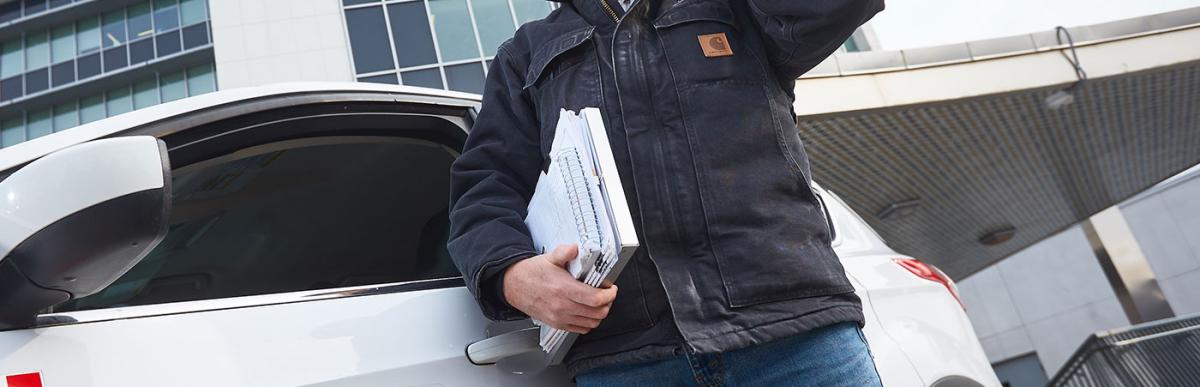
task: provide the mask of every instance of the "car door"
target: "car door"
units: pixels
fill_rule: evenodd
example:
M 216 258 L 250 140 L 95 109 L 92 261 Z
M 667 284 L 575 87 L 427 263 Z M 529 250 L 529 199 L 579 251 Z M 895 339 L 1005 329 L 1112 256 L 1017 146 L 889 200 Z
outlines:
M 446 253 L 449 165 L 457 155 L 473 116 L 474 101 L 453 96 L 382 90 L 374 85 L 362 90 L 300 90 L 239 93 L 225 100 L 218 92 L 201 105 L 167 104 L 154 108 L 164 116 L 131 123 L 110 119 L 91 124 L 90 128 L 116 125 L 104 137 L 152 134 L 165 142 L 171 162 L 171 212 L 167 235 L 148 255 L 100 292 L 52 306 L 43 312 L 34 326 L 0 332 L 0 375 L 16 377 L 9 384 L 36 377 L 43 386 L 395 386 L 562 385 L 571 383 L 559 367 L 512 372 L 494 365 L 474 365 L 465 358 L 467 344 L 487 338 L 490 328 Z

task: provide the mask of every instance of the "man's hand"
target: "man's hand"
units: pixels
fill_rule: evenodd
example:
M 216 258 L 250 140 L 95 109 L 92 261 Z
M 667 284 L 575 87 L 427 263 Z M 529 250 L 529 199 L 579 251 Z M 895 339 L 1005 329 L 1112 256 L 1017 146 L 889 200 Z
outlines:
M 617 287 L 614 285 L 604 289 L 593 288 L 572 277 L 566 269 L 567 264 L 577 256 L 577 247 L 573 245 L 560 245 L 550 253 L 534 256 L 515 263 L 506 269 L 503 278 L 503 294 L 508 303 L 517 309 L 534 318 L 553 327 L 575 333 L 585 334 L 599 325 L 601 320 L 606 317 L 617 294 Z

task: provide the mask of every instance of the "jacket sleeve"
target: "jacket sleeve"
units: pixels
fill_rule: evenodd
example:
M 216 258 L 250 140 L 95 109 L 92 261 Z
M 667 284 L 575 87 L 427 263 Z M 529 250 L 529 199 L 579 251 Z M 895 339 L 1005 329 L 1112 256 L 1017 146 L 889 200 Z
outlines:
M 485 83 L 482 105 L 461 154 L 451 166 L 450 231 L 448 249 L 466 284 L 487 317 L 496 320 L 512 320 L 524 318 L 524 314 L 505 303 L 498 283 L 505 268 L 517 261 L 537 254 L 524 221 L 528 201 L 532 194 L 541 165 L 539 131 L 535 112 L 522 90 L 524 66 L 518 66 L 506 43 L 502 45 L 492 63 Z
M 795 79 L 814 67 L 840 47 L 857 28 L 883 9 L 885 0 L 748 0 L 753 19 L 758 23 L 767 42 L 770 59 L 780 76 L 789 79 Z

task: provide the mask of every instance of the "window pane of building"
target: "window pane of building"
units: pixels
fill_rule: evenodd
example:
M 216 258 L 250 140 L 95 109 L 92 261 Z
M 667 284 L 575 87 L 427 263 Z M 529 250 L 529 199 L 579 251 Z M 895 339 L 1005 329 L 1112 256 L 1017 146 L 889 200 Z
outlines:
M 70 83 L 75 81 L 75 61 L 68 61 L 66 62 L 56 64 L 51 67 L 51 81 L 53 86 L 56 87 Z
M 23 75 L 18 75 L 13 77 L 0 80 L 0 101 L 5 101 L 20 97 L 23 95 Z
M 179 17 L 177 4 L 175 0 L 154 0 L 154 23 L 156 30 L 161 33 L 179 27 Z
M 133 87 L 134 91 L 133 100 L 135 109 L 139 109 L 155 105 L 159 103 L 159 97 L 157 83 L 157 79 L 149 79 L 136 83 Z
M 522 24 L 545 17 L 550 11 L 549 2 L 542 0 L 511 0 L 514 9 L 516 13 L 518 23 Z
M 48 65 L 50 60 L 49 37 L 47 32 L 38 32 L 26 34 L 26 69 L 36 69 L 44 67 Z
M 90 18 L 78 21 L 76 25 L 77 50 L 80 55 L 98 51 L 100 47 L 100 24 L 98 18 Z
M 76 53 L 75 46 L 74 25 L 66 25 L 54 29 L 52 33 L 51 47 L 52 55 L 52 62 L 58 63 L 75 58 Z
M 130 58 L 131 64 L 141 63 L 150 60 L 154 58 L 154 39 L 143 39 L 141 40 L 135 41 L 129 44 Z
M 205 0 L 180 0 L 180 6 L 181 16 L 183 25 L 189 25 L 207 20 L 206 5 Z
M 49 0 L 49 8 L 53 9 L 54 8 L 60 7 L 71 3 L 72 0 Z
M 123 44 L 126 40 L 126 31 L 124 10 L 119 10 L 108 12 L 103 15 L 102 39 L 104 48 L 117 46 Z
M 182 31 L 184 49 L 190 49 L 208 44 L 208 38 L 207 23 L 201 23 L 185 27 Z
M 127 9 L 128 15 L 128 20 L 127 24 L 129 39 L 134 40 L 146 37 L 153 34 L 153 30 L 151 20 L 151 6 L 149 2 L 144 2 L 132 6 Z
M 445 68 L 448 87 L 451 90 L 475 93 L 483 93 L 484 76 L 481 62 L 471 63 L 449 66 Z
M 29 112 L 27 116 L 27 123 L 26 127 L 29 140 L 53 133 L 53 130 L 51 118 L 51 112 L 49 108 L 45 109 Z
M 343 4 L 347 6 L 361 4 L 370 3 L 375 2 L 373 3 L 377 3 L 382 0 L 343 0 Z
M 25 0 L 24 14 L 27 16 L 33 15 L 45 11 L 47 7 L 46 0 Z
M 32 94 L 49 89 L 49 69 L 43 67 L 43 68 L 29 72 L 25 76 L 25 94 Z
M 216 90 L 215 77 L 212 64 L 194 66 L 187 69 L 187 87 L 189 96 L 193 96 L 212 92 Z
M 377 83 L 388 84 L 398 84 L 397 74 L 393 73 L 378 75 L 375 76 L 359 78 L 358 81 L 361 82 Z
M 432 35 L 428 23 L 428 19 L 425 6 L 422 1 L 417 1 L 387 5 L 388 15 L 395 48 L 397 63 L 400 68 L 432 64 L 437 62 Z
M 404 85 L 443 89 L 443 85 L 440 72 L 437 68 L 412 71 L 405 72 L 401 74 L 401 79 Z
M 476 24 L 479 30 L 479 36 L 485 56 L 491 56 L 495 55 L 497 47 L 502 43 L 514 35 L 515 30 L 507 0 L 471 0 L 472 9 L 476 18 Z
M 0 77 L 5 78 L 23 73 L 24 69 L 23 45 L 20 39 L 5 42 L 0 49 Z
M 101 72 L 100 63 L 100 53 L 90 55 L 81 57 L 75 62 L 78 64 L 77 77 L 80 80 L 88 78 L 97 75 Z
M 158 35 L 155 39 L 157 43 L 157 56 L 162 57 L 176 53 L 182 50 L 180 39 L 180 32 L 177 30 L 167 33 Z
M 82 99 L 80 102 L 80 123 L 84 124 L 98 120 L 106 117 L 105 108 L 103 101 L 103 95 L 97 95 Z
M 392 52 L 388 42 L 388 37 L 382 7 L 370 7 L 358 9 L 346 10 L 348 32 L 351 42 L 353 59 L 357 73 L 365 73 L 389 69 L 393 69 Z
M 0 23 L 2 23 L 17 19 L 21 17 L 21 3 L 17 1 L 10 1 L 0 4 Z
M 474 30 L 468 13 L 466 0 L 428 0 L 433 23 L 441 56 L 443 62 L 453 61 L 479 57 L 479 52 L 475 40 Z
M 133 110 L 131 91 L 129 87 L 125 86 L 107 92 L 106 97 L 107 116 L 109 117 L 128 112 Z
M 109 49 L 104 52 L 104 71 L 107 72 L 126 67 L 128 65 L 127 52 L 127 46 L 121 46 Z
M 78 114 L 75 101 L 73 101 L 68 103 L 56 106 L 54 108 L 53 126 L 55 131 L 61 131 L 78 125 Z
M 25 135 L 23 123 L 23 118 L 18 117 L 5 120 L 0 123 L 0 141 L 4 147 L 7 147 L 25 141 Z
M 160 89 L 161 93 L 161 99 L 163 103 L 169 102 L 183 98 L 187 96 L 185 77 L 184 72 L 177 72 L 175 73 L 165 74 L 160 77 L 161 85 Z

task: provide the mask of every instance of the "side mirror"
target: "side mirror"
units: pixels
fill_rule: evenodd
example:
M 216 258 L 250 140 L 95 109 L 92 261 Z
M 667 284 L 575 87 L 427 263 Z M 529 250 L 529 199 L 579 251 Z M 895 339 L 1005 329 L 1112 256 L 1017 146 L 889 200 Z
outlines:
M 0 181 L 0 331 L 34 326 L 39 311 L 56 304 L 95 293 L 111 284 L 149 253 L 166 235 L 170 202 L 170 169 L 165 144 L 150 135 L 97 140 L 65 148 L 35 160 Z

